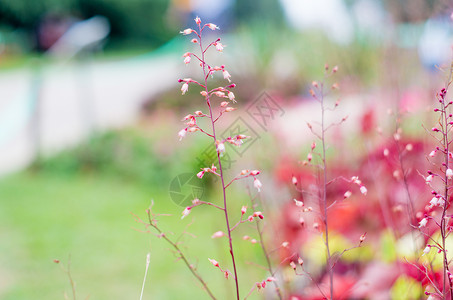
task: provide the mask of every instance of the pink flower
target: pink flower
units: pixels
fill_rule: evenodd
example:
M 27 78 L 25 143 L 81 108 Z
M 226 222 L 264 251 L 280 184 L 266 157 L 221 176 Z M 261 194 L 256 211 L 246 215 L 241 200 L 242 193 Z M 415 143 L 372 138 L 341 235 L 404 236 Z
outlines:
M 432 173 L 431 175 L 427 176 L 425 179 L 426 184 L 429 184 L 431 181 L 432 183 L 433 177 Z
M 389 154 L 389 151 L 386 147 L 383 151 L 383 154 L 386 158 Z
M 294 201 L 296 206 L 299 207 L 301 207 L 305 204 L 303 202 L 296 199 L 293 199 L 293 201 Z
M 427 225 L 428 221 L 428 220 L 427 218 L 423 218 L 419 223 L 419 228 L 424 227 Z
M 434 157 L 436 153 L 436 150 L 434 150 L 430 152 L 429 157 Z
M 218 231 L 214 233 L 211 237 L 212 238 L 219 238 L 225 236 L 224 232 L 222 231 Z
M 259 179 L 255 178 L 254 181 L 254 186 L 258 191 L 259 193 L 262 186 L 262 184 Z
M 179 131 L 178 133 L 179 139 L 180 137 L 179 141 L 180 141 L 185 137 L 187 130 L 188 129 L 183 129 Z
M 205 171 L 203 170 L 201 171 L 198 173 L 197 172 L 197 177 L 201 179 L 204 175 Z
M 234 101 L 232 102 L 236 102 L 234 93 L 232 92 L 228 92 L 228 96 L 229 100 Z
M 208 258 L 208 259 L 215 267 L 219 267 L 219 264 L 216 260 Z
M 276 281 L 276 278 L 274 277 L 269 277 L 265 280 L 268 282 L 271 282 Z
M 222 70 L 224 79 L 226 79 L 230 82 L 231 82 L 230 77 L 231 79 L 231 76 L 227 70 L 224 69 Z
M 223 46 L 220 42 L 217 42 L 213 45 L 215 45 L 217 51 L 222 52 L 224 48 L 224 44 Z
M 294 176 L 292 176 L 292 183 L 295 185 L 297 185 L 298 181 L 296 177 Z
M 186 29 L 180 32 L 181 33 L 184 35 L 188 35 L 192 33 L 194 30 L 189 28 L 187 29 Z
M 244 215 L 245 214 L 247 210 L 247 206 L 242 206 L 241 210 L 241 214 Z
M 212 30 L 220 29 L 219 28 L 219 27 L 212 23 L 207 23 L 209 24 L 205 24 Z
M 453 170 L 449 168 L 449 169 L 446 170 L 446 176 L 449 178 L 447 179 L 452 179 L 453 175 Z
M 186 216 L 190 214 L 191 207 L 186 207 L 182 213 L 182 215 L 181 219 L 185 218 Z
M 253 217 L 259 217 L 260 219 L 264 219 L 264 217 L 262 213 L 263 212 L 258 211 L 253 213 Z
M 190 56 L 186 56 L 184 60 L 185 65 L 186 64 L 189 64 L 191 60 L 191 57 Z
M 198 16 L 194 19 L 196 23 L 197 24 L 199 24 L 197 25 L 201 24 L 201 20 Z
M 188 83 L 185 82 L 182 86 L 181 89 L 182 95 L 183 95 L 187 92 L 189 87 Z
M 361 187 L 360 185 L 360 191 L 362 194 L 366 196 L 367 192 L 367 188 L 366 187 L 362 185 Z
M 224 143 L 219 143 L 217 146 L 217 151 L 221 157 L 222 155 L 223 157 L 223 153 L 225 153 L 225 147 Z
M 349 198 L 352 194 L 352 192 L 348 190 L 348 192 L 347 190 L 344 194 L 344 199 L 345 199 Z
M 296 270 L 296 265 L 292 260 L 290 263 L 290 267 L 295 270 Z

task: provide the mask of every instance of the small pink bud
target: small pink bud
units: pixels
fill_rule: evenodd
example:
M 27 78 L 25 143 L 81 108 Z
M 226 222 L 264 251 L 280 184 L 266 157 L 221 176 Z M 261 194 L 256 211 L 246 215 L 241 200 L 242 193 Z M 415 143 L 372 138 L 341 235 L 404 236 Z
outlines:
M 192 200 L 192 204 L 195 205 L 199 205 L 200 201 L 198 198 L 194 198 L 196 199 Z
M 215 46 L 217 51 L 222 52 L 224 48 L 224 44 L 223 46 L 220 42 L 218 42 L 214 43 Z
M 253 216 L 249 216 L 247 220 L 250 222 L 253 222 L 254 219 Z
M 366 237 L 366 233 L 365 233 L 359 237 L 361 238 L 359 239 L 360 243 L 363 243 L 365 241 Z
M 344 196 L 344 200 L 345 199 L 349 198 L 352 194 L 352 192 L 348 190 L 348 191 L 345 192 L 343 196 Z
M 199 24 L 197 25 L 201 24 L 201 19 L 197 16 L 195 19 L 196 24 Z
M 185 57 L 184 62 L 185 64 L 189 64 L 191 60 L 191 58 L 192 57 L 189 56 Z
M 210 23 L 209 23 L 207 24 L 206 24 L 211 30 L 215 30 L 220 28 L 214 24 Z
M 316 230 L 320 229 L 319 228 L 319 223 L 315 222 L 314 224 L 313 222 L 313 228 Z
M 228 71 L 224 69 L 222 72 L 223 72 L 223 75 L 224 79 L 229 80 L 227 81 L 231 82 L 230 77 L 231 79 L 231 76 Z
M 436 153 L 436 150 L 434 150 L 430 152 L 429 157 L 434 157 Z
M 225 278 L 228 279 L 229 277 L 229 273 L 230 272 L 226 271 L 224 273 Z
M 201 130 L 200 129 L 196 127 L 192 127 L 186 130 L 191 133 Z
M 386 158 L 389 154 L 389 151 L 386 147 L 383 151 L 383 154 Z
M 234 93 L 232 92 L 228 92 L 228 97 L 230 101 L 236 102 Z
M 201 91 L 200 94 L 205 97 L 207 96 L 207 92 L 205 91 Z
M 303 201 L 300 201 L 296 199 L 293 199 L 295 203 L 296 206 L 298 207 L 302 207 L 304 205 Z
M 184 35 L 188 35 L 192 33 L 194 30 L 189 28 L 187 29 L 186 29 L 180 32 L 181 33 Z
M 232 107 L 227 107 L 225 110 L 225 112 L 232 112 L 233 111 L 237 109 Z
M 225 147 L 224 143 L 219 143 L 217 146 L 217 152 L 222 156 L 225 151 Z
M 302 266 L 303 266 L 304 261 L 303 260 L 300 256 L 298 259 L 298 262 L 301 267 Z
M 198 43 L 198 40 L 194 38 L 194 39 L 191 40 L 192 43 Z
M 222 103 L 221 101 L 220 107 L 224 107 L 228 106 L 229 103 L 227 101 L 223 101 Z
M 422 255 L 427 254 L 430 252 L 431 246 L 429 245 L 427 245 L 424 250 L 423 252 L 425 253 Z
M 242 170 L 240 174 L 242 176 L 247 174 L 251 171 L 244 169 L 246 170 Z
M 246 240 L 250 239 L 250 236 L 246 235 L 245 236 L 244 235 L 242 239 L 244 240 Z
M 188 83 L 185 82 L 182 86 L 181 89 L 182 95 L 183 95 L 187 92 L 189 87 Z
M 294 176 L 292 176 L 292 183 L 295 185 L 297 185 L 298 181 L 296 177 Z
M 311 162 L 312 158 L 312 153 L 308 153 L 307 158 L 308 162 Z
M 257 240 L 256 239 L 252 239 L 249 241 L 253 244 L 256 244 L 257 242 Z
M 202 111 L 195 111 L 194 114 L 198 116 L 203 116 L 204 114 L 203 115 Z
M 449 169 L 446 170 L 446 175 L 448 179 L 452 179 L 453 175 L 453 170 L 449 168 Z
M 255 178 L 254 181 L 254 186 L 258 191 L 259 192 L 260 192 L 262 185 L 262 184 L 259 179 Z
M 419 223 L 419 228 L 424 227 L 427 225 L 428 221 L 428 220 L 427 218 L 423 218 Z
M 263 212 L 258 211 L 253 213 L 253 217 L 259 217 L 260 219 L 264 219 L 264 217 L 262 213 Z
M 435 127 L 434 127 L 433 126 L 432 131 L 437 132 L 441 131 L 437 128 Z
M 251 172 L 250 170 L 250 175 L 255 176 L 260 174 L 260 171 L 258 170 L 252 170 Z
M 278 280 L 274 277 L 269 277 L 265 280 L 268 282 L 272 282 Z
M 411 144 L 407 144 L 406 147 L 407 152 L 408 151 L 412 151 L 413 149 L 413 145 Z
M 185 218 L 186 216 L 190 214 L 191 207 L 186 207 L 182 213 L 182 215 L 181 219 Z
M 318 83 L 316 81 L 312 81 L 312 86 L 313 86 L 317 88 L 318 88 Z
M 180 137 L 179 141 L 180 141 L 185 137 L 187 130 L 188 129 L 183 129 L 179 131 L 178 133 L 179 139 Z
M 425 179 L 426 184 L 430 184 L 428 183 L 432 182 L 433 178 L 433 175 L 428 175 Z
M 311 146 L 311 150 L 314 150 L 316 148 L 316 144 L 314 141 Z
M 216 267 L 219 267 L 219 264 L 216 260 L 208 258 L 208 259 L 211 263 L 212 264 Z
M 244 215 L 245 214 L 247 210 L 247 206 L 242 206 L 241 210 L 241 214 Z
M 281 245 L 283 248 L 287 248 L 289 246 L 289 242 L 288 241 L 284 241 Z
M 304 226 L 305 225 L 305 221 L 303 217 L 300 217 L 299 220 L 299 224 L 300 222 L 301 226 Z
M 204 175 L 205 171 L 203 170 L 202 172 L 201 170 L 198 174 L 197 172 L 197 177 L 201 179 Z
M 362 194 L 366 196 L 367 194 L 367 188 L 366 187 L 362 185 L 361 187 L 360 185 L 360 191 Z
M 294 270 L 296 270 L 296 265 L 292 260 L 290 263 L 290 267 Z
M 211 237 L 212 238 L 219 238 L 225 236 L 224 232 L 222 231 L 218 231 L 214 233 Z
M 336 73 L 338 70 L 338 66 L 335 66 L 332 70 L 333 73 Z

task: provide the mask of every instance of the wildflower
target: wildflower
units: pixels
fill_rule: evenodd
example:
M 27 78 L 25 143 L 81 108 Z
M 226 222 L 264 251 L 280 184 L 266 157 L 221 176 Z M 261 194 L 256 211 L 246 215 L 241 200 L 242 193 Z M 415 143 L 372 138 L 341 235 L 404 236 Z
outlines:
M 257 240 L 255 239 L 251 239 L 251 241 L 249 241 L 253 244 L 256 244 L 257 242 Z
M 242 206 L 241 210 L 241 214 L 244 215 L 245 214 L 247 210 L 247 206 Z
M 301 207 L 305 204 L 303 202 L 295 199 L 293 199 L 297 207 Z
M 425 253 L 422 255 L 428 254 L 430 252 L 431 246 L 429 245 L 427 245 L 423 251 Z
M 305 225 L 305 221 L 303 217 L 300 217 L 299 220 L 300 225 L 303 226 Z
M 423 218 L 419 223 L 419 228 L 424 227 L 427 225 L 428 221 L 428 220 L 427 218 Z
M 259 193 L 262 186 L 262 184 L 259 179 L 255 178 L 254 181 L 254 186 L 258 191 Z
M 188 35 L 192 33 L 194 30 L 189 28 L 187 29 L 186 29 L 180 32 L 181 33 L 184 35 Z
M 296 265 L 292 260 L 290 263 L 290 267 L 295 270 L 296 270 Z
M 302 258 L 300 257 L 299 256 L 298 261 L 299 265 L 302 266 L 304 262 Z
M 366 187 L 362 185 L 361 187 L 360 185 L 360 191 L 362 194 L 366 196 L 367 192 L 367 188 Z
M 214 233 L 211 237 L 212 238 L 219 238 L 225 236 L 224 232 L 222 231 L 218 231 Z
M 230 82 L 231 82 L 230 77 L 231 79 L 231 76 L 227 70 L 224 69 L 222 70 L 224 79 L 226 79 Z
M 345 199 L 349 198 L 352 194 L 352 192 L 348 190 L 348 191 L 345 192 L 343 196 L 344 196 L 344 200 Z
M 180 141 L 185 137 L 187 130 L 187 129 L 183 129 L 179 131 L 178 134 L 178 136 L 181 138 L 179 139 Z
M 191 40 L 192 43 L 198 43 L 198 40 L 194 38 L 194 39 Z
M 244 235 L 242 239 L 244 240 L 246 240 L 250 239 L 250 236 L 246 235 L 245 236 Z
M 181 219 L 185 218 L 186 216 L 190 214 L 191 207 L 186 207 L 182 213 L 182 215 Z
M 338 66 L 335 66 L 332 70 L 333 73 L 336 73 L 338 70 Z
M 189 64 L 191 60 L 191 57 L 190 56 L 186 56 L 184 60 L 185 65 L 186 64 Z
M 218 42 L 214 43 L 215 46 L 217 51 L 222 52 L 224 48 L 224 44 L 223 46 L 220 42 Z
M 214 24 L 210 23 L 209 23 L 207 24 L 206 24 L 211 30 L 215 30 L 220 28 Z
M 426 184 L 427 184 L 431 183 L 433 179 L 433 175 L 432 174 L 430 175 L 425 178 L 425 180 Z
M 407 151 L 412 151 L 413 149 L 413 145 L 411 144 L 407 144 L 405 148 L 406 148 Z
M 430 152 L 429 157 L 434 157 L 436 153 L 436 150 L 434 150 Z
M 287 248 L 289 246 L 289 242 L 288 241 L 284 241 L 281 246 L 284 248 Z
M 230 112 L 236 110 L 236 108 L 231 107 L 227 107 L 225 110 L 225 112 Z
M 196 23 L 197 24 L 199 24 L 197 25 L 201 24 L 201 20 L 198 16 L 194 19 Z
M 307 158 L 307 159 L 310 163 L 312 159 L 312 153 L 308 153 Z
M 250 175 L 255 176 L 260 174 L 260 171 L 258 170 L 252 170 L 251 172 L 250 170 Z
M 222 103 L 221 101 L 220 107 L 224 107 L 228 106 L 229 103 L 227 101 L 223 101 Z
M 311 146 L 311 150 L 314 150 L 316 148 L 316 144 L 314 141 Z
M 181 90 L 183 96 L 188 90 L 189 86 L 187 82 L 186 82 L 182 85 Z
M 253 217 L 259 217 L 260 219 L 264 219 L 264 217 L 262 213 L 263 212 L 258 211 L 253 213 Z
M 234 93 L 232 92 L 228 92 L 228 97 L 230 101 L 236 102 Z
M 383 154 L 386 158 L 389 154 L 389 151 L 386 147 L 383 151 Z
M 363 243 L 365 241 L 366 237 L 366 233 L 365 233 L 359 237 L 361 238 L 359 239 L 360 243 Z
M 198 173 L 197 172 L 197 177 L 201 179 L 204 175 L 205 171 L 203 170 L 201 171 Z
M 274 277 L 267 277 L 266 281 L 269 282 L 277 281 L 276 280 L 276 278 Z
M 297 185 L 298 181 L 296 177 L 294 176 L 292 176 L 292 183 L 295 185 Z
M 217 151 L 221 157 L 222 155 L 223 157 L 223 153 L 225 152 L 225 147 L 224 143 L 219 143 L 217 146 Z
M 449 168 L 449 169 L 446 170 L 446 176 L 449 178 L 447 179 L 452 179 L 453 175 L 453 170 Z
M 208 259 L 215 267 L 219 267 L 219 264 L 216 260 L 208 258 Z

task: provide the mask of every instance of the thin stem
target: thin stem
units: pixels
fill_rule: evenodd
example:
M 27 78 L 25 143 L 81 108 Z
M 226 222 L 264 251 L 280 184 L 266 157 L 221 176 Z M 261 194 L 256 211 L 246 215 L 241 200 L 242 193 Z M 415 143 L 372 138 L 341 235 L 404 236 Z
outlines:
M 325 242 L 327 253 L 327 265 L 329 274 L 330 290 L 330 299 L 333 300 L 333 270 L 332 266 L 330 249 L 329 244 L 328 216 L 327 197 L 327 169 L 326 156 L 325 133 L 325 117 L 324 96 L 323 92 L 324 84 L 325 83 L 321 83 L 321 93 L 320 97 L 321 111 L 321 131 L 322 153 L 323 176 L 322 189 L 322 202 L 324 209 L 324 219 L 323 219 L 325 227 Z
M 196 271 L 192 265 L 191 265 L 186 257 L 179 247 L 178 245 L 168 238 L 162 230 L 156 225 L 155 221 L 151 217 L 151 212 L 152 211 L 148 210 L 148 223 L 145 224 L 149 225 L 148 224 L 156 230 L 159 234 L 158 236 L 162 238 L 167 242 L 175 249 L 178 254 L 180 259 L 184 262 L 191 272 L 203 286 L 205 290 L 211 298 L 211 299 L 216 300 L 216 298 L 208 287 L 206 283 L 202 278 Z M 138 218 L 138 217 L 134 215 L 134 216 L 138 222 L 143 223 L 143 221 Z
M 231 256 L 233 266 L 237 300 L 240 300 L 239 284 L 233 248 L 232 238 L 227 206 L 226 188 L 224 180 L 223 169 L 220 158 L 220 154 L 217 150 L 217 155 L 221 181 L 222 186 L 223 198 L 223 207 L 224 211 L 229 243 L 229 248 Z M 201 53 L 202 66 L 204 77 L 204 86 L 206 94 L 206 102 L 208 106 L 209 110 L 209 117 L 211 121 L 212 131 L 212 135 L 215 146 L 217 140 L 216 136 L 215 125 L 210 99 L 209 91 L 207 87 L 207 76 L 206 71 L 205 52 L 202 45 L 201 32 L 202 30 L 199 24 L 200 32 L 200 37 L 199 42 Z M 213 44 L 211 43 L 207 48 Z
M 150 261 L 150 253 L 147 254 L 146 262 L 145 273 L 143 281 L 142 286 L 140 297 L 140 300 L 142 300 L 144 291 L 145 284 L 148 272 Z

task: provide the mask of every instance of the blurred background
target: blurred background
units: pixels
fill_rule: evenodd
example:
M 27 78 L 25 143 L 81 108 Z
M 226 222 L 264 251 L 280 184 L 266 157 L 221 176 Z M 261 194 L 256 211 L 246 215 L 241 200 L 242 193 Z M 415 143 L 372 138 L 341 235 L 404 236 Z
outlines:
M 194 25 L 195 16 L 220 26 L 220 31 L 210 32 L 205 39 L 220 37 L 225 47 L 223 53 L 207 53 L 213 65 L 224 63 L 237 86 L 238 114 L 226 117 L 221 132 L 244 132 L 252 137 L 252 142 L 240 153 L 231 151 L 229 165 L 232 173 L 243 168 L 264 169 L 265 201 L 285 201 L 291 198 L 288 173 L 297 171 L 299 161 L 304 159 L 314 138 L 304 123 L 314 120 L 319 108 L 309 95 L 312 81 L 323 79 L 324 65 L 339 66 L 339 71 L 329 83 L 339 82 L 340 92 L 331 96 L 332 103 L 341 96 L 341 106 L 330 118 L 334 120 L 350 115 L 341 134 L 337 130 L 332 143 L 352 169 L 360 169 L 364 154 L 380 148 L 401 124 L 408 140 L 419 138 L 422 129 L 420 123 L 431 124 L 436 117 L 425 114 L 436 92 L 446 81 L 442 68 L 448 67 L 452 58 L 453 29 L 451 16 L 453 5 L 449 0 L 317 0 L 131 0 L 75 0 L 53 1 L 0 0 L 0 254 L 0 299 L 59 299 L 72 290 L 64 273 L 52 260 L 59 259 L 67 265 L 70 257 L 71 270 L 80 298 L 103 299 L 126 299 L 138 297 L 147 253 L 152 257 L 149 284 L 146 289 L 150 299 L 183 299 L 189 289 L 197 300 L 203 293 L 160 241 L 145 233 L 129 212 L 143 215 L 153 198 L 157 212 L 174 214 L 161 222 L 166 229 L 181 232 L 180 214 L 184 205 L 172 196 L 172 182 L 182 174 L 196 174 L 204 161 L 203 154 L 210 142 L 200 136 L 190 135 L 179 142 L 177 132 L 184 127 L 181 118 L 192 111 L 204 108 L 195 85 L 182 97 L 178 78 L 200 78 L 200 71 L 195 63 L 184 65 L 182 54 L 196 49 L 189 39 L 178 32 Z M 203 247 L 204 242 L 187 240 L 189 251 L 199 258 L 201 270 L 208 255 L 225 256 L 221 246 Z M 198 236 L 209 235 L 223 227 L 206 211 L 203 222 L 211 222 L 212 227 L 206 228 L 199 219 L 190 229 Z M 214 181 L 208 179 L 202 186 L 205 196 L 215 198 Z M 231 193 L 241 199 L 247 199 L 243 192 L 244 185 Z M 181 291 L 173 290 L 174 280 L 181 284 Z M 219 289 L 228 289 L 221 283 L 213 283 Z M 223 81 L 215 76 L 212 86 Z M 239 250 L 247 255 L 249 246 Z

